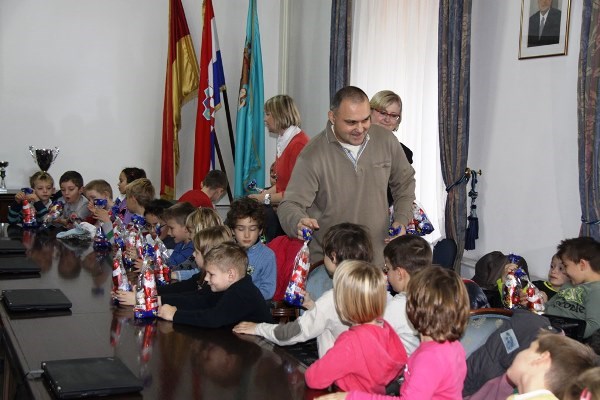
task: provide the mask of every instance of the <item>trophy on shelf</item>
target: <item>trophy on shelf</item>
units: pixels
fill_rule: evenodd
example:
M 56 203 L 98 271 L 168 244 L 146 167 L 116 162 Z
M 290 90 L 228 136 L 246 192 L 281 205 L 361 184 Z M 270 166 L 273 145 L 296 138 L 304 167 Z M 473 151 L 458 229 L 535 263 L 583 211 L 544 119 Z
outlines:
M 6 172 L 6 168 L 8 167 L 9 163 L 8 161 L 0 161 L 0 193 L 6 193 L 7 189 L 5 180 Z
M 54 161 L 58 155 L 60 151 L 58 147 L 54 147 L 54 149 L 37 149 L 33 146 L 29 146 L 29 150 L 31 155 L 34 159 L 42 171 L 47 172 L 51 165 Z

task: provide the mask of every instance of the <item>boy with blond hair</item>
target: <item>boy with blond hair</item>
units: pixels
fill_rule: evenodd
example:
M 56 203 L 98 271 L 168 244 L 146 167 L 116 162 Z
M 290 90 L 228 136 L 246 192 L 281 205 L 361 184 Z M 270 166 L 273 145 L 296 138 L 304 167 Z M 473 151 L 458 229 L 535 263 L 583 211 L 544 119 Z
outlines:
M 29 178 L 30 186 L 33 190 L 33 194 L 27 194 L 20 190 L 15 196 L 15 200 L 10 206 L 8 212 L 8 222 L 12 225 L 23 221 L 22 209 L 23 207 L 23 200 L 27 199 L 30 204 L 32 204 L 36 211 L 36 219 L 39 225 L 43 222 L 45 216 L 48 212 L 55 191 L 53 178 L 46 172 L 38 171 Z
M 171 267 L 176 266 L 188 260 L 193 255 L 194 248 L 190 238 L 190 234 L 187 228 L 186 223 L 187 217 L 197 209 L 189 203 L 185 202 L 175 204 L 164 211 L 163 217 L 168 229 L 168 233 L 174 240 L 176 244 L 171 255 L 167 261 L 167 264 Z
M 150 180 L 146 178 L 139 178 L 128 184 L 125 188 L 127 203 L 127 207 L 130 212 L 142 216 L 145 214 L 145 209 L 155 197 L 155 190 Z
M 160 306 L 158 312 L 158 316 L 169 321 L 206 328 L 216 328 L 233 325 L 243 320 L 253 321 L 259 323 L 272 321 L 269 308 L 258 288 L 252 283 L 252 279 L 247 274 L 248 258 L 244 249 L 237 244 L 227 242 L 219 245 L 208 252 L 204 258 L 205 282 L 209 285 L 211 292 L 198 295 L 180 294 L 164 295 L 159 297 Z

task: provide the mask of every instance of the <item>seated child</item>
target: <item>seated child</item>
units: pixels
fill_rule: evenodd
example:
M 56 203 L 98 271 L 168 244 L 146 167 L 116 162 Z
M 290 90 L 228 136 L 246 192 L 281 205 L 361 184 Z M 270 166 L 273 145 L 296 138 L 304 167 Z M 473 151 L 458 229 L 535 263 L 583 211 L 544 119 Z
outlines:
M 420 343 L 419 335 L 408 319 L 406 311 L 406 292 L 411 276 L 422 269 L 431 266 L 432 258 L 432 250 L 428 242 L 420 236 L 404 235 L 396 238 L 389 242 L 384 249 L 385 272 L 390 285 L 397 294 L 393 296 L 388 293 L 387 304 L 383 318 L 390 323 L 402 341 L 408 355 L 411 355 Z
M 518 395 L 510 396 L 509 399 L 535 399 L 556 400 L 564 398 L 565 390 L 582 372 L 593 367 L 598 358 L 591 348 L 563 335 L 546 332 L 540 334 L 537 339 L 526 349 L 519 352 L 507 371 L 508 378 L 518 389 Z
M 556 253 L 551 260 L 550 269 L 548 273 L 548 281 L 538 280 L 532 282 L 540 291 L 544 303 L 554 296 L 561 288 L 566 283 L 570 283 L 570 278 L 566 275 L 564 265 Z M 497 282 L 500 294 L 502 296 L 503 287 L 507 274 L 515 271 L 518 267 L 516 264 L 510 263 L 505 266 L 501 279 L 500 277 Z
M 27 199 L 30 204 L 35 208 L 36 214 L 36 220 L 39 226 L 42 224 L 45 216 L 48 212 L 55 191 L 53 178 L 46 172 L 38 171 L 29 178 L 30 186 L 33 190 L 33 193 L 28 195 L 21 191 L 15 195 L 15 201 L 9 206 L 8 213 L 8 223 L 13 224 L 23 222 L 22 208 L 24 199 Z
M 141 178 L 133 181 L 126 186 L 126 193 L 128 200 L 128 208 L 131 213 L 143 216 L 146 208 L 154 198 L 155 194 L 155 189 L 149 179 Z M 132 259 L 137 259 L 137 253 L 134 249 L 130 249 L 132 253 L 127 255 Z M 136 269 L 140 269 L 142 265 L 142 259 L 138 258 L 136 262 Z M 112 234 L 110 232 L 107 237 Z
M 153 199 L 145 209 L 145 213 L 144 216 L 149 227 L 152 233 L 157 235 L 163 242 L 168 249 L 172 249 L 176 246 L 173 238 L 168 235 L 168 229 L 163 218 L 164 211 L 173 205 L 171 201 L 163 199 Z
M 226 220 L 226 224 L 233 232 L 236 242 L 242 246 L 247 252 L 249 261 L 248 273 L 251 277 L 253 282 L 260 290 L 265 300 L 272 299 L 276 286 L 276 262 L 274 253 L 259 240 L 264 226 L 264 213 L 263 206 L 256 200 L 247 197 L 243 197 L 233 201 L 227 214 Z
M 222 225 L 222 221 L 216 210 L 209 208 L 197 208 L 187 216 L 185 226 L 192 240 L 196 235 L 198 233 L 207 228 Z M 185 261 L 173 267 L 171 271 L 171 279 L 174 280 L 181 281 L 186 280 L 199 273 L 199 266 L 195 261 L 194 257 L 190 257 Z
M 179 203 L 175 204 L 164 211 L 163 216 L 168 229 L 168 233 L 174 240 L 176 244 L 171 255 L 167 261 L 167 266 L 174 267 L 188 260 L 192 255 L 194 250 L 193 245 L 190 239 L 190 234 L 186 226 L 186 219 L 195 209 L 191 204 L 186 202 L 187 203 Z
M 73 222 L 82 221 L 88 217 L 89 213 L 87 206 L 88 200 L 82 195 L 84 184 L 81 174 L 75 171 L 66 171 L 60 178 L 59 183 L 62 195 L 62 197 L 58 200 L 64 203 L 61 217 L 56 219 L 55 223 L 64 227 L 72 228 Z
M 248 258 L 244 249 L 234 243 L 223 243 L 209 251 L 204 259 L 205 280 L 210 287 L 211 292 L 203 295 L 179 295 L 165 296 L 164 300 L 159 295 L 159 303 L 158 316 L 169 321 L 208 328 L 215 328 L 233 325 L 243 320 L 258 322 L 267 322 L 272 320 L 269 308 L 262 295 L 246 272 L 248 267 Z
M 112 223 L 111 216 L 109 211 L 113 205 L 112 195 L 112 189 L 109 183 L 104 180 L 92 180 L 84 187 L 84 195 L 89 200 L 87 206 L 90 213 L 86 222 L 93 224 L 100 223 L 105 234 L 107 234 L 112 231 Z M 108 202 L 106 207 L 97 207 L 94 203 L 96 199 L 104 199 Z
M 545 313 L 551 315 L 586 320 L 584 338 L 588 338 L 600 328 L 600 243 L 589 236 L 563 240 L 558 246 L 557 256 L 561 259 L 571 283 L 565 283 L 560 291 L 546 303 Z
M 404 381 L 400 390 L 400 398 L 407 399 L 461 399 L 463 383 L 466 373 L 465 352 L 459 340 L 466 328 L 469 315 L 469 301 L 466 289 L 460 277 L 453 271 L 437 266 L 432 266 L 421 270 L 412 276 L 408 284 L 407 293 L 407 315 L 421 336 L 421 344 L 409 358 L 404 374 Z M 361 392 L 350 392 L 349 394 L 337 393 L 322 397 L 324 399 L 398 399 L 398 397 L 384 396 Z
M 386 279 L 380 268 L 364 261 L 346 260 L 340 264 L 336 270 L 333 281 L 335 306 L 341 320 L 349 324 L 351 328 L 337 338 L 333 347 L 321 358 L 313 363 L 305 372 L 306 386 L 316 389 L 324 389 L 335 383 L 337 387 L 347 391 L 358 390 L 381 394 L 385 394 L 387 384 L 399 375 L 407 361 L 407 354 L 401 341 L 393 329 L 383 318 L 386 301 Z
M 222 243 L 233 241 L 233 236 L 229 228 L 222 225 L 218 225 L 202 230 L 195 235 L 193 240 L 194 246 L 194 251 L 193 255 L 198 266 L 202 268 L 204 264 L 204 258 L 211 249 Z M 203 270 L 190 278 L 190 279 L 161 286 L 157 286 L 158 294 L 163 295 L 198 292 L 203 288 L 205 283 L 204 279 L 205 275 Z M 134 305 L 136 300 L 135 297 L 135 290 L 130 292 L 124 291 L 118 291 L 116 297 L 120 305 Z M 208 292 L 205 289 L 203 293 Z
M 217 170 L 210 170 L 201 183 L 201 189 L 199 190 L 193 189 L 186 192 L 179 198 L 178 202 L 188 202 L 198 208 L 203 207 L 214 209 L 214 203 L 216 203 L 225 195 L 228 185 L 228 180 L 226 175 L 223 171 Z
M 234 332 L 261 336 L 279 345 L 289 345 L 317 338 L 319 357 L 323 356 L 333 345 L 337 337 L 349 328 L 340 319 L 335 309 L 333 290 L 329 290 L 315 302 L 314 306 L 304 313 L 297 320 L 284 324 L 275 324 L 243 322 L 234 327 Z M 338 264 L 347 259 L 361 260 L 371 263 L 373 256 L 372 242 L 369 235 L 364 227 L 349 223 L 341 223 L 330 228 L 323 238 L 324 254 L 325 254 L 324 263 L 328 271 L 333 275 Z
M 124 224 L 130 224 L 132 213 L 129 209 L 127 203 L 126 186 L 134 181 L 138 179 L 146 178 L 146 174 L 143 169 L 134 167 L 129 167 L 122 170 L 119 176 L 118 188 L 120 193 L 117 199 L 117 215 L 123 220 Z M 154 197 L 153 193 L 152 197 Z
M 306 301 L 307 308 L 311 307 L 311 302 L 317 300 L 326 292 L 333 288 L 333 272 L 327 269 L 323 264 L 313 269 L 308 275 L 306 283 L 306 290 L 307 294 Z M 336 259 L 336 253 L 330 249 L 327 250 L 323 244 L 324 254 L 330 254 L 330 258 L 335 265 L 340 264 Z M 337 231 L 329 231 L 333 234 L 343 234 L 342 229 Z M 336 242 L 335 238 L 330 238 L 329 243 L 334 243 Z
M 132 215 L 135 214 L 142 216 L 145 214 L 145 209 L 155 197 L 155 190 L 150 180 L 143 178 L 135 180 L 127 185 L 125 190 L 128 201 L 127 209 Z M 124 219 L 123 222 L 126 224 L 130 223 L 131 217 L 127 223 Z

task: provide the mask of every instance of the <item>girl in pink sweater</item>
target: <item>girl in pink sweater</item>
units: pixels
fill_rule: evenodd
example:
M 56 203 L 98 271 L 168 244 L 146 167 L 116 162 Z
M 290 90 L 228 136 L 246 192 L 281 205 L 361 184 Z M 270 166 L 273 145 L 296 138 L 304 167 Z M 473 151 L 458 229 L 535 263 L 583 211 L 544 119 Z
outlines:
M 386 385 L 400 374 L 407 360 L 405 348 L 393 328 L 382 318 L 386 303 L 386 279 L 381 269 L 363 261 L 349 260 L 341 262 L 334 273 L 333 288 L 336 310 L 341 320 L 350 324 L 350 329 L 339 336 L 334 345 L 324 356 L 309 367 L 305 374 L 306 383 L 310 388 L 323 389 L 335 383 L 340 388 L 347 391 L 358 390 L 381 394 L 384 394 Z
M 469 298 L 465 287 L 460 277 L 453 271 L 434 266 L 424 269 L 410 277 L 407 290 L 407 316 L 421 336 L 421 344 L 409 359 L 404 374 L 404 380 L 400 392 L 400 399 L 413 400 L 429 399 L 438 400 L 453 400 L 462 399 L 463 382 L 466 375 L 466 359 L 464 350 L 459 340 L 467 324 L 469 313 Z M 390 400 L 399 398 L 363 392 L 337 393 L 319 397 L 320 400 L 344 399 L 351 400 Z

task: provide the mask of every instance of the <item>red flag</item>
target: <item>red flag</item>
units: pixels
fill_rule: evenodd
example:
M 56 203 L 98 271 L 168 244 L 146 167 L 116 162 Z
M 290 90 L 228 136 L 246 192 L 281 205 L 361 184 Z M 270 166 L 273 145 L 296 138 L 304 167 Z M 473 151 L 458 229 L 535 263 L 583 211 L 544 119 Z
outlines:
M 220 89 L 225 88 L 225 82 L 222 61 L 219 46 L 212 0 L 204 0 L 203 8 L 204 14 L 203 23 L 202 44 L 200 62 L 200 76 L 196 122 L 194 161 L 194 174 L 193 185 L 194 189 L 200 189 L 202 181 L 210 169 L 211 160 L 214 167 L 214 134 L 215 113 L 221 106 Z
M 181 0 L 169 0 L 169 39 L 163 117 L 161 172 L 161 197 L 172 200 L 175 196 L 175 177 L 179 168 L 179 154 L 178 133 L 181 126 L 181 109 L 183 105 L 197 94 L 199 73 L 196 55 L 193 46 Z

